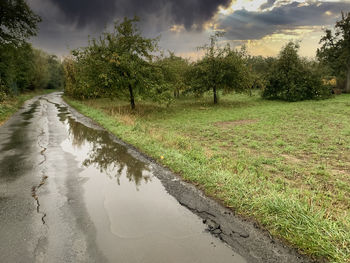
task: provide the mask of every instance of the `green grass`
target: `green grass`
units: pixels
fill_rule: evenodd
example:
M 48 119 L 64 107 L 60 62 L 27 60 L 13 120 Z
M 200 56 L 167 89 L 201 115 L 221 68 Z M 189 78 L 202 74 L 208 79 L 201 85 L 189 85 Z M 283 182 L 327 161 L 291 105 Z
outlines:
M 261 100 L 259 96 L 231 95 L 222 98 L 219 105 L 215 106 L 211 104 L 211 97 L 181 99 L 168 108 L 149 103 L 139 104 L 135 113 L 131 113 L 126 102 L 106 99 L 90 100 L 82 102 L 66 98 L 70 104 L 84 114 L 92 118 L 123 140 L 135 146 L 145 153 L 151 156 L 203 190 L 206 194 L 215 198 L 245 217 L 254 219 L 274 236 L 279 238 L 315 259 L 322 260 L 326 259 L 330 262 L 350 262 L 350 95 L 342 95 L 325 101 L 310 101 L 291 103 Z
M 53 92 L 55 90 L 40 90 L 38 91 L 28 92 L 18 95 L 20 96 L 9 97 L 4 101 L 0 103 L 0 126 L 8 119 L 22 106 L 25 101 L 34 97 L 35 96 L 42 94 Z

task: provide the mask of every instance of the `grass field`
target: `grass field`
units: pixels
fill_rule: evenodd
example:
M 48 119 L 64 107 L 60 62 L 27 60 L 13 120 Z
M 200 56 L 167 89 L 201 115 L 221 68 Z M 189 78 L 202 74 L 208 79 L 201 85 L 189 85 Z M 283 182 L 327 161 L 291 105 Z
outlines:
M 123 140 L 135 146 L 145 153 L 153 157 L 200 188 L 208 195 L 217 199 L 243 216 L 254 219 L 274 236 L 282 239 L 302 252 L 321 261 L 325 259 L 331 262 L 350 262 L 350 95 L 341 95 L 325 101 L 310 101 L 291 103 L 261 100 L 259 96 L 231 95 L 222 98 L 219 105 L 214 106 L 211 101 L 211 97 L 181 99 L 168 108 L 149 103 L 139 104 L 135 112 L 131 113 L 127 102 L 105 99 L 92 100 L 81 102 L 66 98 L 70 104 L 86 115 L 92 118 Z

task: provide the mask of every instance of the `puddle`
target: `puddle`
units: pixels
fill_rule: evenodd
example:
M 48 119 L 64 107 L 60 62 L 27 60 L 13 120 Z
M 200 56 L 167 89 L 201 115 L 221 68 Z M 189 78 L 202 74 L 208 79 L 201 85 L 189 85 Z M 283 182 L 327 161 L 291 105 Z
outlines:
M 10 124 L 11 132 L 8 140 L 0 146 L 0 152 L 11 152 L 5 157 L 4 157 L 0 163 L 0 178 L 9 182 L 14 181 L 21 177 L 23 173 L 23 169 L 27 170 L 33 167 L 32 161 L 28 161 L 30 158 L 24 153 L 30 146 L 27 136 L 27 127 L 31 122 L 31 120 L 36 112 L 40 103 L 36 102 L 28 106 L 28 110 L 21 113 L 19 118 L 17 122 Z M 18 151 L 13 150 L 18 148 Z
M 152 168 L 147 164 L 133 157 L 126 147 L 113 141 L 107 132 L 90 128 L 72 119 L 67 113 L 65 108 L 56 105 L 59 111 L 58 119 L 65 124 L 69 136 L 61 145 L 63 150 L 74 155 L 80 166 L 81 172 L 70 176 L 77 176 L 81 179 L 84 190 L 84 198 L 87 210 L 96 229 L 96 241 L 99 248 L 110 262 L 120 262 L 171 263 L 220 262 L 240 263 L 246 261 L 236 253 L 227 245 L 206 231 L 206 226 L 199 217 L 186 208 L 180 205 L 176 199 L 167 193 L 159 179 L 153 175 Z

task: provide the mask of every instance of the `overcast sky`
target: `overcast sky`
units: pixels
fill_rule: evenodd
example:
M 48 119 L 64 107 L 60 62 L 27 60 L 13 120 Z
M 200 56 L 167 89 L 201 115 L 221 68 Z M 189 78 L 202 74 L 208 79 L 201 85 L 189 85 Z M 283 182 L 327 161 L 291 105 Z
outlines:
M 138 15 L 142 20 L 140 26 L 144 35 L 148 37 L 155 37 L 161 35 L 160 46 L 165 50 L 169 49 L 180 55 L 188 57 L 196 57 L 196 47 L 203 45 L 214 30 L 226 30 L 224 41 L 230 42 L 238 47 L 246 43 L 250 54 L 268 56 L 278 54 L 280 48 L 290 40 L 301 40 L 301 55 L 310 57 L 314 56 L 324 28 L 331 28 L 340 17 L 341 11 L 350 12 L 350 0 L 208 0 L 28 0 L 29 4 L 35 12 L 41 16 L 43 20 L 39 25 L 40 29 L 37 37 L 32 39 L 35 46 L 59 55 L 67 55 L 71 49 L 86 45 L 89 37 L 98 36 L 102 31 L 111 26 L 116 19 L 126 16 L 131 17 Z

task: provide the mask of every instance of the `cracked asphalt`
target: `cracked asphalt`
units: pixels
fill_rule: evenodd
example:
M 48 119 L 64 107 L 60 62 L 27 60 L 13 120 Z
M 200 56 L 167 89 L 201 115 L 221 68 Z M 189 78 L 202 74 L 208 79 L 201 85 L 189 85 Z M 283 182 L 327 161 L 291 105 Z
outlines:
M 223 262 L 239 263 L 245 262 L 311 262 L 257 228 L 256 224 L 240 219 L 231 211 L 205 196 L 193 186 L 184 182 L 178 177 L 129 145 L 122 142 L 64 103 L 59 92 L 34 98 L 27 102 L 22 109 L 0 128 L 0 262 L 123 262 L 127 263 L 140 262 L 182 262 Z

